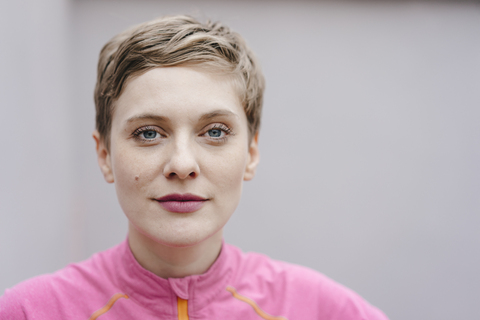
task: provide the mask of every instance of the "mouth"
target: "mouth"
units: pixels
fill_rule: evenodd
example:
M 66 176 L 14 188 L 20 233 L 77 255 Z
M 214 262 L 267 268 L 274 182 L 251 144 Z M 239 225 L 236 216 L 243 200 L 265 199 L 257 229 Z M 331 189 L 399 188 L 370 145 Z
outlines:
M 170 212 L 179 213 L 187 213 L 194 212 L 202 208 L 205 203 L 208 199 L 196 195 L 190 194 L 170 194 L 160 198 L 154 199 L 159 203 L 161 207 Z

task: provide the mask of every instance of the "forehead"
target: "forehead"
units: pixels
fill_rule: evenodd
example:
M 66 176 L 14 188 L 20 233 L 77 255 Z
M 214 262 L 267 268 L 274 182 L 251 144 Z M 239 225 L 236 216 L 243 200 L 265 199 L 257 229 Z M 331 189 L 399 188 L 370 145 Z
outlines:
M 237 79 L 232 75 L 208 72 L 200 68 L 188 67 L 167 67 L 152 69 L 142 74 L 129 79 L 122 93 L 115 103 L 114 121 L 131 117 L 143 112 L 155 112 L 175 114 L 185 117 L 204 114 L 217 110 L 225 110 L 244 118 L 245 113 L 241 99 Z

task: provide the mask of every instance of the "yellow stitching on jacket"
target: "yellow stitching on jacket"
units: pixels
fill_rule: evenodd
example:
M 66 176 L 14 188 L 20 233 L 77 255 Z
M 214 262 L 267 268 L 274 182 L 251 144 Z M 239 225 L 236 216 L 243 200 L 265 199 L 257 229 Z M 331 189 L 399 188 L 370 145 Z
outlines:
M 252 300 L 237 293 L 235 288 L 229 286 L 225 289 L 228 291 L 233 295 L 233 297 L 250 305 L 259 316 L 266 320 L 288 320 L 287 318 L 283 317 L 277 317 L 270 315 L 262 310 L 257 304 L 256 302 Z
M 120 293 L 115 293 L 110 299 L 105 306 L 93 313 L 89 319 L 90 320 L 94 320 L 96 319 L 103 314 L 109 311 L 117 300 L 121 298 L 129 299 L 128 295 Z

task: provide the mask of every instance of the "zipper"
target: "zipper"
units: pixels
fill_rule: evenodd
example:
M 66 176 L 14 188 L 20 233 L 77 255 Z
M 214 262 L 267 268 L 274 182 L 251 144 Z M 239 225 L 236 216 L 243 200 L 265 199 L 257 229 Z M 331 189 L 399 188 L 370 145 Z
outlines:
M 178 320 L 189 320 L 188 311 L 188 300 L 183 299 L 179 297 L 177 297 L 177 306 L 178 316 Z

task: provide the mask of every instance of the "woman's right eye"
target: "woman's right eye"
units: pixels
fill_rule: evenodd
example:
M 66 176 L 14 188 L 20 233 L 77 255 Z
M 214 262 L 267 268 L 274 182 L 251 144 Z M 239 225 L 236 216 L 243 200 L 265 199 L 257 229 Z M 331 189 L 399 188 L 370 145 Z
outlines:
M 147 126 L 149 127 L 142 127 L 137 129 L 132 133 L 132 137 L 141 142 L 153 142 L 158 140 L 163 135 L 158 131 L 161 130 L 155 127 Z
M 151 140 L 157 138 L 157 137 L 159 134 L 159 133 L 153 130 L 146 130 L 141 133 L 142 138 L 143 138 L 147 140 Z

